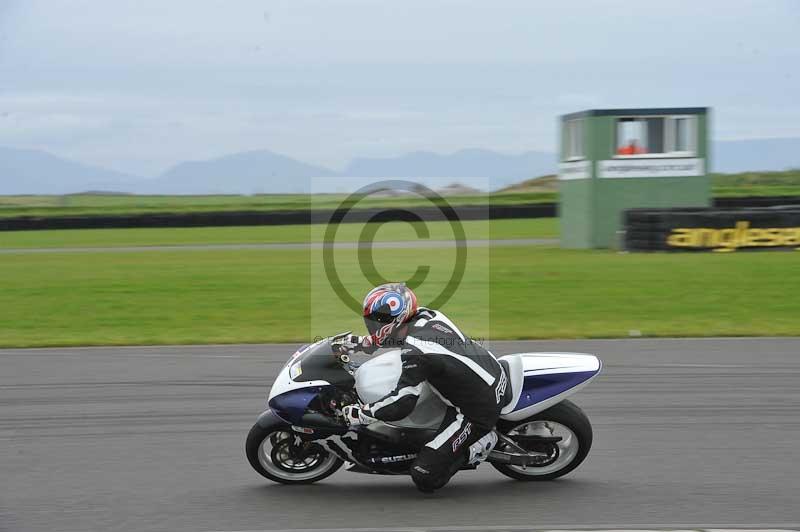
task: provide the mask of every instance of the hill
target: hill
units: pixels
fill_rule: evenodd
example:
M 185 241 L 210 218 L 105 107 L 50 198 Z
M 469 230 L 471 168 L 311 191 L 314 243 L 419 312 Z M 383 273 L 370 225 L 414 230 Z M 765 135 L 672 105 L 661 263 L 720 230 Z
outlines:
M 265 150 L 238 153 L 208 160 L 184 162 L 172 167 L 158 178 L 142 186 L 136 186 L 137 192 L 164 194 L 236 194 L 273 193 L 308 193 L 311 189 L 310 178 L 335 176 L 335 172 L 325 168 L 304 163 L 283 155 Z
M 521 179 L 552 172 L 557 164 L 553 153 L 531 151 L 520 154 L 505 154 L 483 149 L 466 149 L 449 154 L 441 154 L 425 151 L 419 151 L 388 158 L 355 158 L 341 174 L 356 177 L 436 177 L 457 179 L 465 185 L 485 189 L 488 181 L 488 188 L 497 189 Z
M 37 150 L 17 149 L 0 147 L 0 193 L 9 195 L 16 194 L 63 194 L 77 192 L 83 190 L 122 190 L 128 186 L 142 181 L 142 178 L 90 165 L 80 163 L 53 155 L 47 152 Z
M 507 154 L 481 149 L 462 150 L 447 154 L 419 151 L 389 158 L 356 158 L 340 172 L 265 150 L 242 152 L 204 160 L 180 162 L 155 179 L 147 179 L 69 160 L 38 150 L 0 148 L 0 194 L 63 194 L 94 190 L 104 190 L 140 194 L 271 194 L 332 192 L 347 193 L 380 179 L 415 179 L 434 189 L 440 189 L 454 182 L 474 189 L 508 191 L 527 188 L 554 190 L 554 183 L 533 177 L 556 173 L 557 161 L 553 153 L 531 151 L 518 154 Z M 729 173 L 756 170 L 761 177 L 765 171 L 779 171 L 800 167 L 800 138 L 715 141 L 711 153 L 712 171 Z

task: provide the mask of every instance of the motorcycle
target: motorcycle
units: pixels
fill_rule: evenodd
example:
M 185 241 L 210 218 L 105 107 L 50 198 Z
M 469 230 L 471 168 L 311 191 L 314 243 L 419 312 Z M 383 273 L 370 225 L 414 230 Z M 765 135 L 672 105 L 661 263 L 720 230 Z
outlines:
M 424 386 L 414 411 L 403 420 L 350 427 L 344 420 L 341 409 L 348 404 L 375 402 L 393 391 L 401 371 L 400 349 L 393 349 L 357 365 L 348 353 L 341 353 L 333 344 L 337 336 L 302 347 L 292 355 L 273 383 L 265 409 L 247 435 L 245 450 L 249 463 L 261 475 L 273 481 L 286 484 L 308 484 L 327 478 L 347 463 L 347 470 L 360 473 L 389 475 L 408 474 L 419 449 L 434 437 L 445 415 L 446 406 L 430 386 Z M 570 353 L 519 353 L 498 358 L 511 388 L 510 398 L 503 406 L 495 431 L 499 441 L 485 459 L 503 474 L 518 480 L 531 481 L 551 480 L 569 473 L 583 462 L 592 446 L 592 427 L 585 413 L 567 398 L 591 382 L 601 372 L 602 362 L 595 355 Z M 475 469 L 479 464 L 465 464 L 463 469 Z

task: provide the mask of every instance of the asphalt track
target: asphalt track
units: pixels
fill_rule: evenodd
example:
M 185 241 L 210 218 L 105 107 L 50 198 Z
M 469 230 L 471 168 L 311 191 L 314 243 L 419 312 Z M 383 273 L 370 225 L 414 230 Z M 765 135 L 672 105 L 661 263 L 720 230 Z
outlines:
M 633 339 L 617 341 L 507 342 L 494 344 L 495 353 L 552 350 L 594 352 L 606 361 L 603 375 L 575 398 L 595 424 L 595 446 L 583 466 L 565 479 L 548 483 L 523 483 L 504 478 L 490 466 L 459 474 L 447 488 L 429 497 L 415 491 L 406 477 L 375 477 L 342 472 L 319 484 L 305 487 L 273 485 L 253 472 L 243 456 L 243 439 L 262 406 L 268 385 L 291 351 L 291 346 L 237 346 L 0 350 L 0 529 L 12 531 L 168 530 L 173 531 L 322 529 L 417 530 L 521 530 L 527 528 L 697 528 L 734 525 L 755 528 L 797 528 L 800 521 L 800 457 L 796 449 L 800 431 L 800 339 L 731 339 L 655 340 Z

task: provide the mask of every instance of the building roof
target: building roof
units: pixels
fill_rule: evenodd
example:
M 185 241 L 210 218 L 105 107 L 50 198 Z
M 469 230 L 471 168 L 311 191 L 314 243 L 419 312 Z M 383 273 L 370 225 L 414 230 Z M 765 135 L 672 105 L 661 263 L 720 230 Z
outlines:
M 589 117 L 602 116 L 648 116 L 671 115 L 694 115 L 707 114 L 710 107 L 676 107 L 674 108 L 641 108 L 619 109 L 600 109 L 586 110 L 563 115 L 561 117 L 562 120 L 566 120 Z

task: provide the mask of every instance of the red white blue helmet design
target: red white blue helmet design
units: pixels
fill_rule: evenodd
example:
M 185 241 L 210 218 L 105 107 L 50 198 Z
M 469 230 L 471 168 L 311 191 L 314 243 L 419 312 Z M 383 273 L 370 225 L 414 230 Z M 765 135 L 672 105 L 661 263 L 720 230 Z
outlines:
M 363 303 L 363 315 L 369 335 L 363 342 L 367 345 L 381 346 L 394 331 L 417 313 L 417 299 L 413 291 L 403 283 L 388 283 L 372 289 L 366 296 Z

